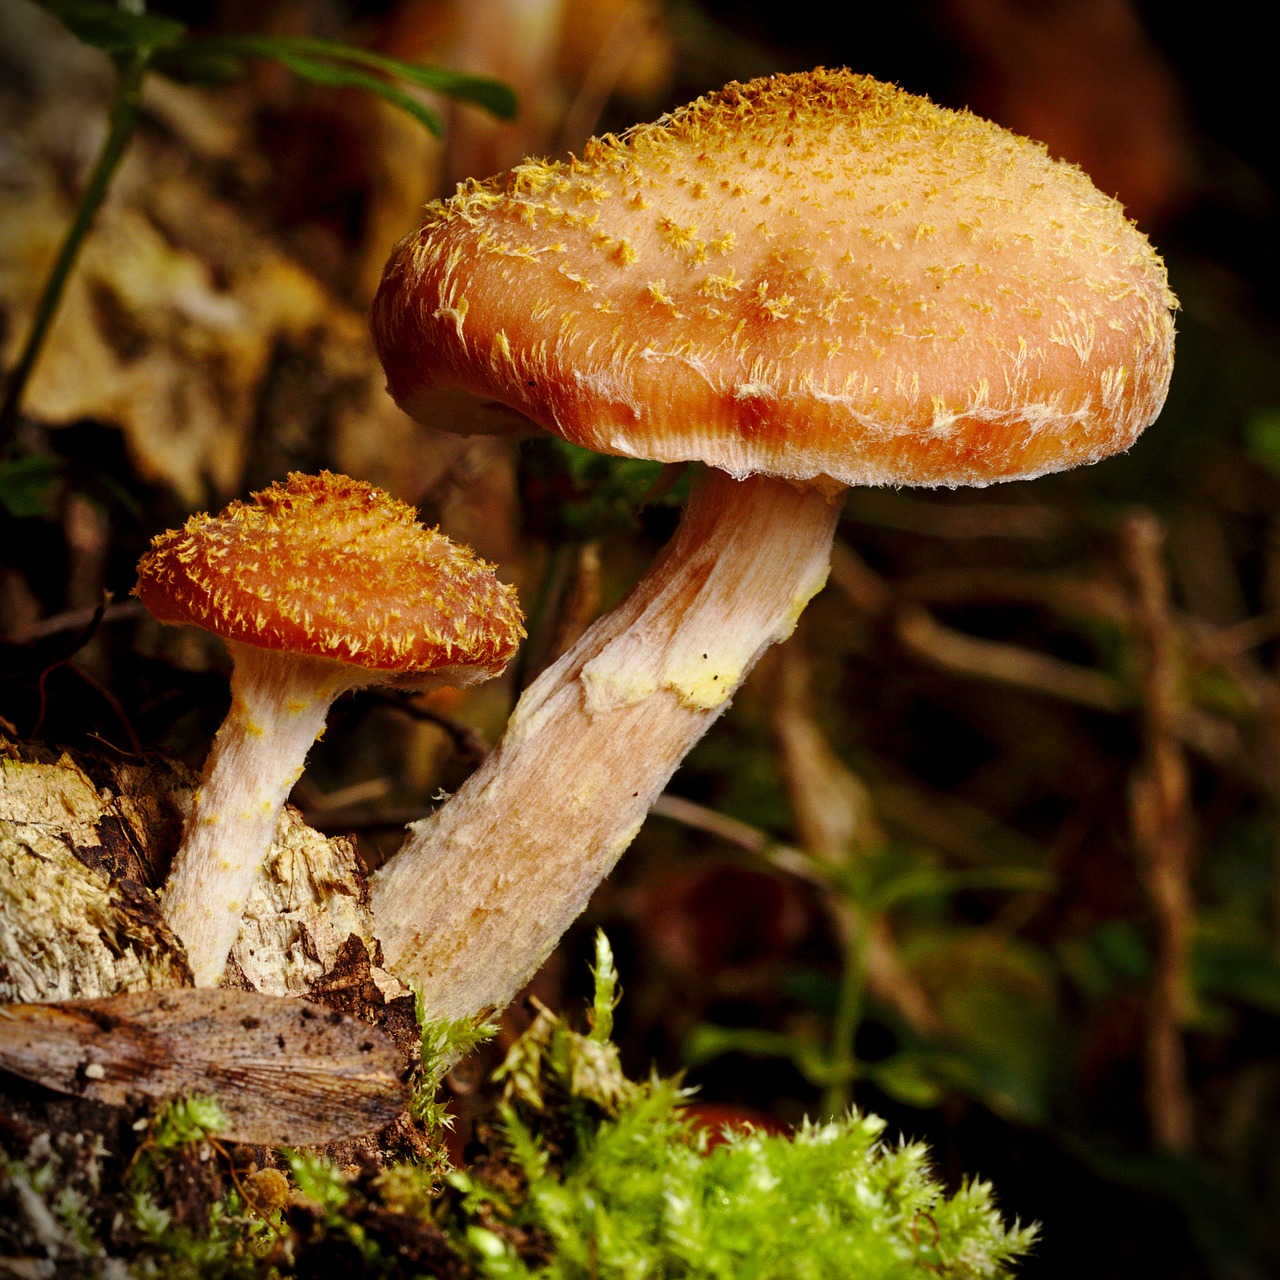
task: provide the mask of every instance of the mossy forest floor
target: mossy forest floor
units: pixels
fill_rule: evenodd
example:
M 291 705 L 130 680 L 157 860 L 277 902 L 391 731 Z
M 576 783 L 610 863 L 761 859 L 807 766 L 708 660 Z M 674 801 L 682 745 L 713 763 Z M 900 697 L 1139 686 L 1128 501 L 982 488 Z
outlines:
M 987 1186 L 973 1183 L 948 1196 L 934 1179 L 923 1146 L 885 1143 L 883 1121 L 857 1114 L 783 1135 L 743 1129 L 714 1132 L 685 1109 L 686 1095 L 674 1081 L 627 1081 L 610 1038 L 616 986 L 611 954 L 601 934 L 592 1007 L 584 1034 L 543 1008 L 488 1081 L 468 1149 L 455 1164 L 447 1143 L 448 1118 L 433 1084 L 442 1066 L 492 1029 L 433 1025 L 423 1028 L 423 1062 L 409 1115 L 424 1139 L 418 1160 L 383 1161 L 368 1151 L 356 1165 L 341 1166 L 321 1151 L 266 1150 L 225 1144 L 215 1136 L 226 1117 L 206 1098 L 179 1099 L 135 1114 L 9 1085 L 0 1123 L 0 1273 L 16 1276 L 192 1277 L 596 1277 L 623 1276 L 884 1278 L 940 1276 L 969 1280 L 1009 1275 L 1036 1232 L 1004 1225 Z

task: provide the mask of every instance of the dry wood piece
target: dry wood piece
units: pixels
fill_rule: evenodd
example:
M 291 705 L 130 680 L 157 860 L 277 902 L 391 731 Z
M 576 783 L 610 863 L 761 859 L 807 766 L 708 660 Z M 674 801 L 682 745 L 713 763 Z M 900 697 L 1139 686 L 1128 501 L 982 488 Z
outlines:
M 157 757 L 129 758 L 63 752 L 36 744 L 15 744 L 0 737 L 0 1003 L 100 997 L 130 991 L 188 986 L 192 978 L 181 944 L 163 917 L 154 891 L 166 874 L 198 781 L 190 771 Z M 231 958 L 237 984 L 282 997 L 322 991 L 355 943 L 372 959 L 368 978 L 385 1003 L 413 1004 L 408 991 L 380 966 L 363 869 L 349 840 L 323 837 L 286 806 L 275 831 L 271 851 L 254 884 Z
M 44 746 L 21 747 L 0 736 L 0 1002 L 54 1000 L 189 985 L 191 974 L 180 945 L 146 885 L 160 862 L 165 838 L 175 840 L 182 820 L 179 791 L 186 779 L 154 761 L 83 762 Z
M 708 463 L 719 470 L 696 489 L 677 537 L 634 595 L 530 686 L 491 759 L 374 878 L 374 911 L 391 968 L 421 984 L 433 1012 L 463 1014 L 505 1004 L 546 955 L 632 838 L 669 776 L 768 646 L 786 636 L 826 575 L 839 494 L 845 484 L 989 484 L 1093 461 L 1130 444 L 1162 407 L 1172 364 L 1172 300 L 1161 261 L 1115 203 L 1036 144 L 862 76 L 823 70 L 735 84 L 623 136 L 594 139 L 568 164 L 532 161 L 429 207 L 425 225 L 396 247 L 374 306 L 374 332 L 396 401 L 425 422 L 471 396 L 502 409 L 489 420 L 523 429 L 520 415 L 576 444 L 617 455 Z
M 387 1035 L 354 1018 L 301 1001 L 235 991 L 184 990 L 134 993 L 96 1000 L 12 1005 L 0 1008 L 0 1067 L 55 1090 L 116 1106 L 132 1105 L 142 1098 L 167 1099 L 197 1092 L 216 1101 L 229 1120 L 218 1136 L 241 1142 L 266 1145 L 327 1143 L 372 1132 L 392 1122 L 408 1101 L 402 1060 Z
M 52 999 L 189 985 L 190 973 L 181 944 L 161 916 L 156 898 L 134 883 L 114 881 L 88 868 L 56 840 L 30 840 L 11 822 L 0 820 L 0 1001 Z

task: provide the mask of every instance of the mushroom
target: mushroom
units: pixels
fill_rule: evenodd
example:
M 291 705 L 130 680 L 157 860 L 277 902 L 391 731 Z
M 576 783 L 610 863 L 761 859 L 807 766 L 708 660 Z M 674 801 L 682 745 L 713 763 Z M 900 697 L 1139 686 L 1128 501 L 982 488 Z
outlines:
M 1162 407 L 1172 367 L 1174 301 L 1160 259 L 1115 202 L 1037 144 L 867 77 L 823 69 L 732 85 L 622 136 L 602 136 L 565 164 L 533 160 L 428 207 L 425 225 L 395 247 L 374 306 L 373 329 L 394 399 L 419 419 L 467 395 L 504 406 L 579 446 L 624 456 L 708 463 L 673 541 L 633 594 L 527 689 L 491 759 L 372 879 L 374 910 L 388 966 L 420 987 L 433 1013 L 460 1014 L 503 1005 L 536 968 L 627 845 L 682 757 L 718 715 L 764 648 L 786 636 L 823 580 L 844 485 L 987 485 L 1095 461 L 1129 445 Z
M 420 689 L 442 684 L 469 684 L 502 672 L 524 632 L 513 589 L 497 581 L 492 567 L 418 522 L 412 508 L 364 482 L 323 471 L 319 476 L 295 474 L 214 517 L 194 514 L 182 528 L 158 535 L 139 563 L 135 593 L 160 622 L 200 626 L 223 637 L 233 655 L 232 706 L 215 739 L 163 895 L 163 912 L 186 946 L 197 987 L 217 985 L 238 930 L 246 898 L 269 851 L 283 805 L 337 695 L 373 683 Z

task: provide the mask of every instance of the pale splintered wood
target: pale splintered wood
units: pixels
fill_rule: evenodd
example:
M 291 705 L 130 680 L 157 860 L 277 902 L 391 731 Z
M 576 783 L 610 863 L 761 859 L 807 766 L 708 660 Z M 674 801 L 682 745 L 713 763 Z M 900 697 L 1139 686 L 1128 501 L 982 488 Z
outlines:
M 37 743 L 13 743 L 0 735 L 0 1004 L 102 997 L 130 991 L 188 986 L 192 980 L 184 949 L 162 915 L 154 888 L 163 880 L 190 807 L 196 780 L 184 767 L 162 758 L 66 752 Z M 232 953 L 237 977 L 266 995 L 302 995 L 337 964 L 352 934 L 377 955 L 365 873 L 349 840 L 321 836 L 286 805 L 275 830 L 267 859 L 256 878 Z M 370 975 L 386 999 L 404 996 L 407 990 L 375 963 Z

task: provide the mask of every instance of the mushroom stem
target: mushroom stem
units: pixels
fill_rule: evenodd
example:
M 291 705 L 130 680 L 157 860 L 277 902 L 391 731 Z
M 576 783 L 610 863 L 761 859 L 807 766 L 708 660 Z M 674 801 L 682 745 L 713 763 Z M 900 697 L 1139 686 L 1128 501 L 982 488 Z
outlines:
M 504 1007 L 534 973 L 631 841 L 679 762 L 713 722 L 764 650 L 791 633 L 804 607 L 825 582 L 839 506 L 832 489 L 758 476 L 740 482 L 712 471 L 695 491 L 674 540 L 625 602 L 595 625 L 523 693 L 497 749 L 456 795 L 431 817 L 413 826 L 403 848 L 372 877 L 373 909 L 388 968 L 419 989 L 432 1016 L 461 1017 Z
M 273 839 L 282 808 L 305 763 L 307 752 L 323 731 L 326 715 L 334 699 L 352 685 L 350 674 L 339 663 L 229 642 L 234 662 L 231 709 L 215 738 L 163 893 L 163 913 L 186 947 L 196 986 L 216 986 L 238 933 L 245 903 Z

